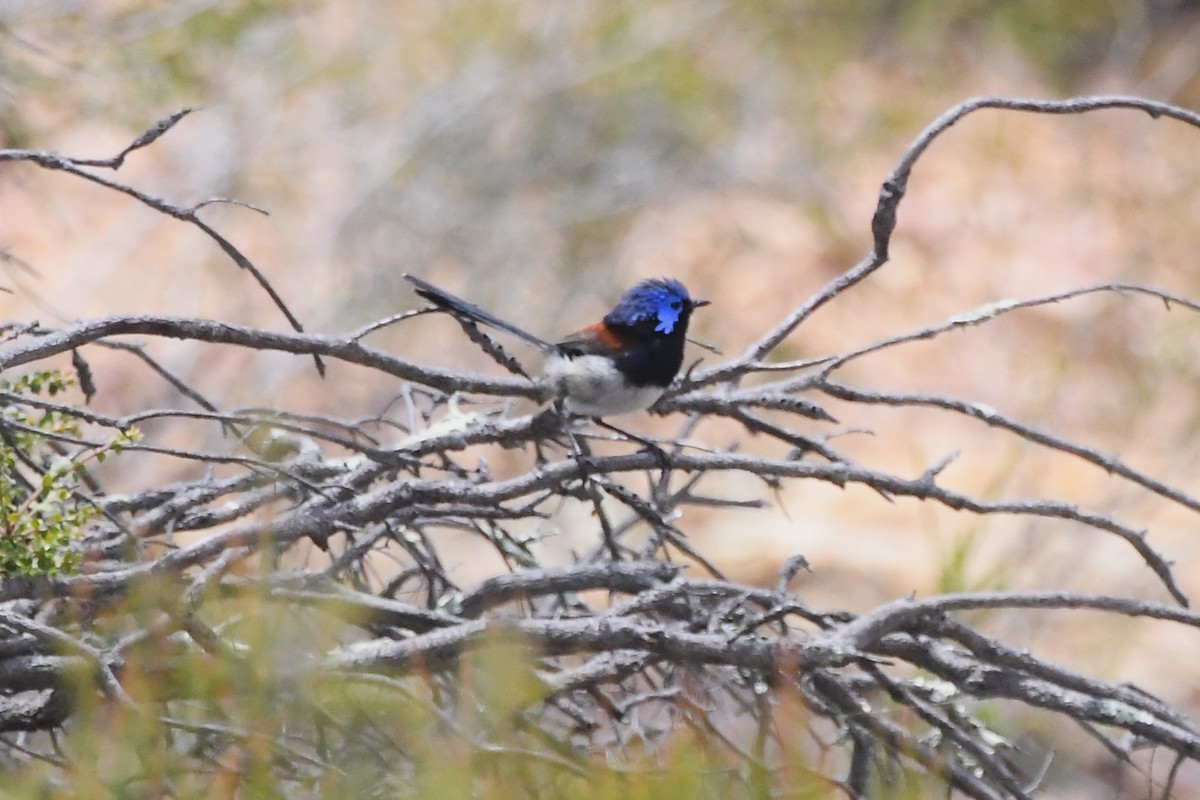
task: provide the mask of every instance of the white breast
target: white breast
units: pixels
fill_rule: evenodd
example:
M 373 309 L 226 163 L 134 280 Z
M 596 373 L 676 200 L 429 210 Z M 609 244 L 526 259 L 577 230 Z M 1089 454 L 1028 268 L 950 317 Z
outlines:
M 544 369 L 545 380 L 554 388 L 556 395 L 565 399 L 565 410 L 573 414 L 584 416 L 611 416 L 646 409 L 664 393 L 664 387 L 627 387 L 625 380 L 608 359 L 601 356 L 591 355 L 568 357 L 555 353 L 548 356 Z

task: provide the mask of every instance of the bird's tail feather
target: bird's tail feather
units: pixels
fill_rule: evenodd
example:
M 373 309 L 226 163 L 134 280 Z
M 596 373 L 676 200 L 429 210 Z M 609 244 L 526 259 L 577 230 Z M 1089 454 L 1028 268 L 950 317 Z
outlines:
M 416 293 L 438 306 L 456 314 L 509 333 L 545 350 L 552 349 L 552 345 L 546 341 L 493 315 L 486 311 L 421 279 L 406 273 L 403 277 L 416 286 Z

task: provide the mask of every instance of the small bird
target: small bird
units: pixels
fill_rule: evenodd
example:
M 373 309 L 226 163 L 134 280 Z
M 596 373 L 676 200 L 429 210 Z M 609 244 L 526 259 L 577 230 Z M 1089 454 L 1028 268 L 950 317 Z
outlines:
M 655 403 L 674 379 L 682 364 L 688 323 L 693 310 L 710 302 L 692 299 L 683 284 L 673 279 L 647 279 L 627 291 L 602 321 L 586 327 L 557 343 L 550 343 L 412 275 L 403 276 L 417 287 L 416 293 L 457 316 L 502 330 L 538 347 L 547 354 L 542 377 L 569 414 L 592 417 L 615 415 L 648 408 Z

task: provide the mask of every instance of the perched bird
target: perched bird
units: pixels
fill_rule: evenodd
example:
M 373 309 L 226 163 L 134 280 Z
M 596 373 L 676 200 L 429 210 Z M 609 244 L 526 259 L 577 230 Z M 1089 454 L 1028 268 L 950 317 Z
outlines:
M 648 408 L 663 394 L 681 367 L 688 323 L 693 310 L 710 302 L 691 298 L 686 288 L 675 279 L 645 279 L 626 292 L 602 321 L 586 327 L 557 343 L 550 343 L 412 275 L 403 276 L 416 286 L 416 293 L 457 316 L 502 330 L 531 343 L 547 354 L 542 377 L 557 398 L 562 399 L 566 413 L 599 418 Z

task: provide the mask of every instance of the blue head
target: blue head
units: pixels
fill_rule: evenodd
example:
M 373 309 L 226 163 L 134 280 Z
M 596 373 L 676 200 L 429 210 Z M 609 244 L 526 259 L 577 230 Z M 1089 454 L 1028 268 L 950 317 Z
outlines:
M 685 333 L 690 313 L 694 308 L 707 305 L 709 301 L 693 300 L 684 286 L 678 281 L 671 279 L 648 279 L 639 283 L 625 293 L 604 320 L 606 325 L 643 331 L 651 335 L 671 336 L 676 333 L 681 339 Z

